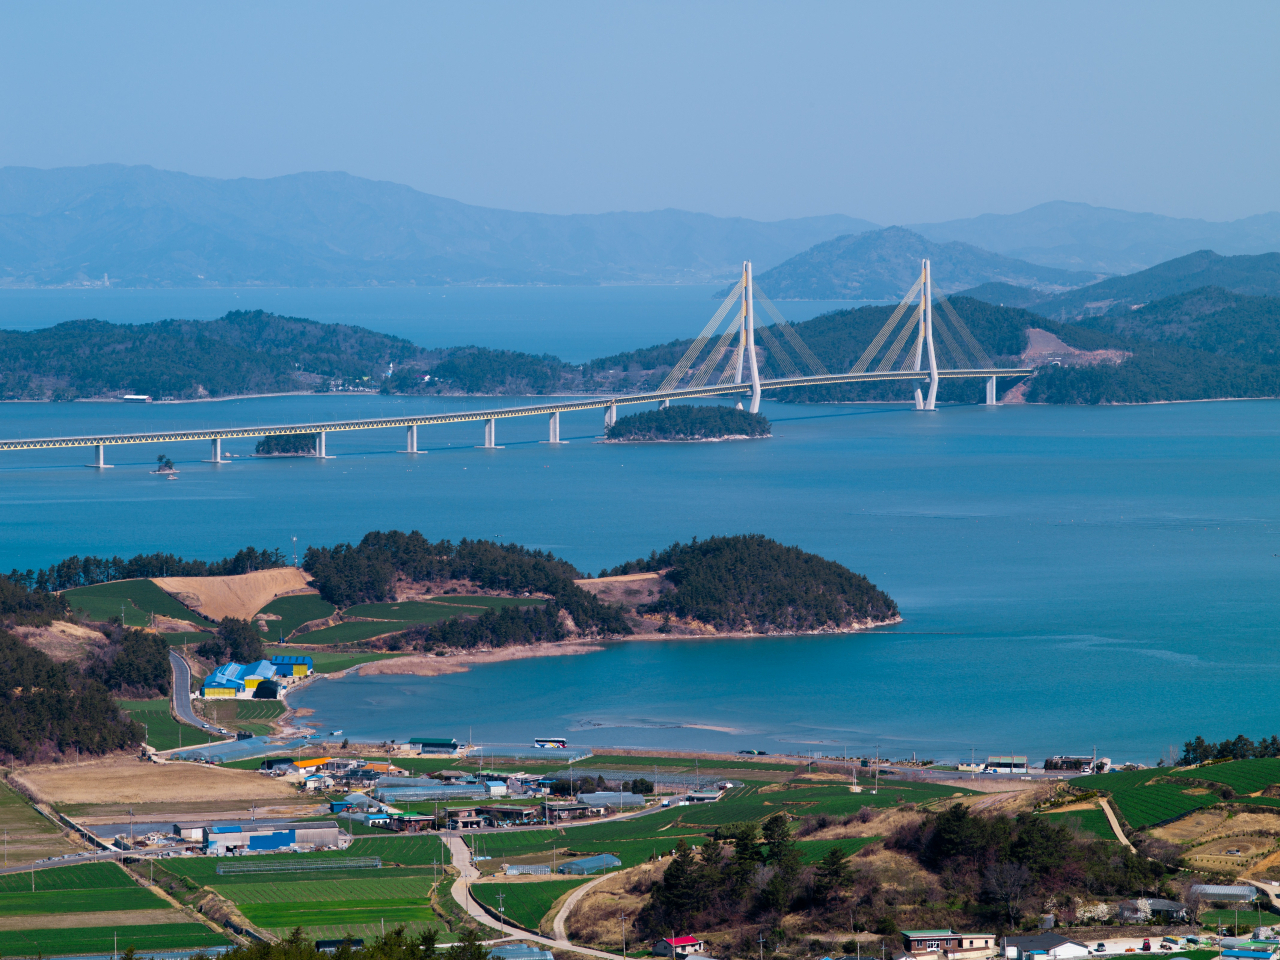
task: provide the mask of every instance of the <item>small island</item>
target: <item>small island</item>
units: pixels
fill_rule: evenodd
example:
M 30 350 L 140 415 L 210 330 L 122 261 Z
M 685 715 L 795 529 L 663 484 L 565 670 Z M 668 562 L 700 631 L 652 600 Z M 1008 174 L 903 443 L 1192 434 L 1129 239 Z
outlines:
M 771 423 L 762 415 L 722 405 L 678 405 L 662 409 L 647 411 L 621 418 L 608 428 L 604 442 L 703 442 L 724 440 L 761 438 L 771 436 Z
M 265 436 L 255 445 L 255 456 L 315 456 L 317 447 L 317 434 L 313 433 L 299 434 L 269 435 Z

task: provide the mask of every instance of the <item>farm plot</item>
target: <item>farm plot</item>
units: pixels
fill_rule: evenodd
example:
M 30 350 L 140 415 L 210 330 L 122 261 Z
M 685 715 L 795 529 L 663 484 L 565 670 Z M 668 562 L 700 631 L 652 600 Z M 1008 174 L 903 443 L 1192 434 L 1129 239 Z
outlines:
M 1195 810 L 1211 806 L 1220 802 L 1220 798 L 1214 793 L 1188 794 L 1186 787 L 1178 783 L 1141 783 L 1133 786 L 1120 788 L 1112 790 L 1112 797 L 1121 814 L 1131 827 L 1139 829 L 1175 819 Z
M 346 900 L 361 901 L 414 902 L 429 897 L 432 881 L 429 873 L 424 877 L 416 876 L 412 877 L 340 880 L 309 880 L 290 883 L 246 883 L 230 885 L 227 897 L 240 905 L 324 902 Z
M 68 866 L 42 869 L 29 873 L 0 875 L 0 893 L 7 900 L 10 894 L 31 894 L 33 882 L 37 894 L 61 891 L 89 890 L 138 889 L 134 881 L 114 863 L 87 863 Z
M 1115 841 L 1115 837 L 1105 813 L 1099 809 L 1091 809 L 1063 812 L 1052 812 L 1038 815 L 1056 824 L 1075 825 L 1082 839 Z
M 336 608 L 316 594 L 306 594 L 276 598 L 266 605 L 257 613 L 279 616 L 279 620 L 266 619 L 268 638 L 275 639 L 281 636 L 287 639 L 291 634 L 305 623 L 329 618 L 336 612 Z
M 404 630 L 408 624 L 404 622 L 375 622 L 358 621 L 344 623 L 304 633 L 293 638 L 294 642 L 307 644 L 325 645 L 356 642 L 370 639 L 374 637 Z
M 182 746 L 192 746 L 209 743 L 220 738 L 183 724 L 180 730 L 179 722 L 169 713 L 169 701 L 164 699 L 137 701 L 117 701 L 120 708 L 134 720 L 145 725 L 146 743 L 158 750 L 167 750 Z
M 338 926 L 344 929 L 365 925 L 418 923 L 433 926 L 440 926 L 427 897 L 418 902 L 401 903 L 378 901 L 340 901 L 320 903 L 288 903 L 245 906 L 242 910 L 247 919 L 263 928 L 289 930 L 301 925 L 305 929 L 320 926 Z
M 524 927 L 536 931 L 540 923 L 555 902 L 566 893 L 585 882 L 587 878 L 580 879 L 509 883 L 498 882 L 474 884 L 470 889 L 474 898 L 497 912 L 501 907 L 507 918 Z M 497 899 L 500 893 L 503 899 Z
M 846 857 L 851 856 L 872 843 L 876 842 L 883 838 L 872 836 L 829 840 L 797 841 L 795 845 L 802 863 L 807 865 L 819 863 L 829 852 L 833 848 L 839 848 Z
M 1239 794 L 1247 794 L 1257 792 L 1280 782 L 1280 758 L 1258 758 L 1254 759 L 1239 760 L 1180 772 L 1177 777 L 1225 784 Z
M 210 947 L 228 945 L 228 939 L 198 922 L 157 924 L 145 926 L 128 926 L 57 929 L 32 929 L 17 931 L 0 931 L 0 955 L 8 957 L 90 954 L 110 955 L 114 950 L 124 951 L 132 948 L 139 953 L 173 949 Z
M 473 850 L 477 850 L 478 845 L 483 844 L 483 855 L 497 858 L 506 857 L 521 857 L 545 853 L 549 854 L 553 846 L 557 848 L 570 846 L 571 840 L 560 831 L 548 829 L 469 836 L 465 840 Z
M 699 846 L 706 840 L 706 836 L 677 836 L 671 837 L 660 836 L 652 838 L 616 841 L 570 842 L 570 851 L 564 855 L 565 859 L 572 859 L 576 856 L 592 856 L 609 853 L 618 857 L 622 863 L 621 870 L 636 866 L 658 856 L 665 856 L 671 853 L 682 840 L 690 846 Z
M 152 613 L 215 630 L 215 625 L 181 604 L 149 579 L 138 579 L 112 582 L 66 590 L 63 595 L 74 611 L 83 611 L 87 619 L 97 622 L 106 622 L 112 617 L 120 617 L 123 608 L 125 625 L 145 628 L 149 624 Z
M 148 890 L 132 884 L 123 888 L 65 890 L 45 892 L 6 892 L 0 900 L 0 917 L 137 910 L 168 910 L 169 904 Z
M 73 847 L 61 834 L 60 830 L 37 812 L 23 797 L 0 782 L 0 828 L 6 832 L 8 864 L 12 866 L 25 865 L 34 861 L 71 852 Z M 12 876 L 0 876 L 0 893 L 10 888 L 4 885 L 13 880 Z M 16 885 L 12 889 L 30 889 L 30 877 L 25 877 L 22 885 Z M 40 871 L 41 876 L 55 871 Z M 36 889 L 45 889 L 38 884 Z

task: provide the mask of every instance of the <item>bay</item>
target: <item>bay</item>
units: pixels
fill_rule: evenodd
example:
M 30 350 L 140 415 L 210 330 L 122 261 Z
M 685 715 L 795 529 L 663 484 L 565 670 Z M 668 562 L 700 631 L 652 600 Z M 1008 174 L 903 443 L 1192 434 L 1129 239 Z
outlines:
M 0 454 L 0 568 L 46 565 L 67 556 L 162 551 L 217 558 L 249 544 L 283 549 L 357 539 L 370 529 L 418 529 L 432 538 L 490 537 L 548 549 L 593 572 L 692 536 L 760 532 L 841 562 L 871 578 L 900 603 L 903 625 L 849 636 L 613 643 L 600 653 L 499 663 L 440 678 L 356 677 L 319 682 L 296 697 L 323 730 L 341 728 L 351 737 L 443 736 L 525 744 L 537 736 L 565 736 L 574 744 L 883 753 L 953 759 L 990 753 L 1089 753 L 1149 763 L 1190 737 L 1261 736 L 1277 732 L 1275 613 L 1280 591 L 1280 422 L 1275 401 L 1253 401 L 1120 407 L 954 406 L 927 415 L 896 405 L 787 405 L 765 401 L 776 435 L 763 441 L 692 445 L 599 446 L 600 412 L 563 415 L 564 447 L 547 446 L 543 418 L 498 423 L 500 450 L 483 451 L 480 425 L 451 425 L 421 430 L 422 455 L 399 454 L 403 430 L 331 435 L 328 460 L 239 460 L 213 467 L 205 443 L 164 446 L 181 470 L 178 482 L 149 475 L 159 446 L 110 448 L 111 471 L 86 470 L 86 449 Z M 329 395 L 170 405 L 0 403 L 0 434 L 28 436 L 235 422 L 271 423 L 487 406 L 492 400 Z M 248 454 L 253 440 L 227 442 L 230 452 Z
M 76 319 L 96 319 L 116 323 L 147 323 L 173 318 L 203 320 L 218 318 L 233 310 L 260 310 L 322 322 L 352 324 L 397 336 L 428 348 L 469 345 L 555 355 L 571 364 L 696 335 L 719 305 L 713 294 L 725 285 L 687 285 L 581 286 L 285 288 L 114 288 L 0 289 L 0 329 L 33 330 Z M 864 305 L 866 301 L 780 301 L 777 308 L 791 322 L 804 321 L 825 312 Z

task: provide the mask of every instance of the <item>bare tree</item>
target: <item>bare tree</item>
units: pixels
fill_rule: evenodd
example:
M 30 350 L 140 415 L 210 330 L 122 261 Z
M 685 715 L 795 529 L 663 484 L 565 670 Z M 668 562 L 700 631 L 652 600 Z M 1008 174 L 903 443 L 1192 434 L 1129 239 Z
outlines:
M 984 889 L 995 901 L 1004 905 L 1008 912 L 1010 926 L 1014 926 L 1017 917 L 1021 912 L 1021 905 L 1030 883 L 1030 870 L 1026 865 L 1006 862 L 996 864 L 987 870 L 984 880 Z

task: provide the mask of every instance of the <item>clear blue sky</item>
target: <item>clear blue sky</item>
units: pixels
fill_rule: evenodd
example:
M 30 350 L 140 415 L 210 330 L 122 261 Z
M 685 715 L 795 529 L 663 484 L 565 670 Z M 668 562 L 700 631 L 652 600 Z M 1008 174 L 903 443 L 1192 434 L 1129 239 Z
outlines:
M 74 3 L 5 5 L 0 36 L 0 164 L 47 167 L 105 162 L 139 163 L 215 177 L 263 177 L 308 170 L 341 170 L 487 206 L 560 213 L 679 208 L 767 219 L 838 212 L 886 223 L 928 221 L 1021 209 L 1053 198 L 1206 219 L 1230 219 L 1280 208 L 1280 55 L 1280 3 L 623 3 L 436 4 Z

